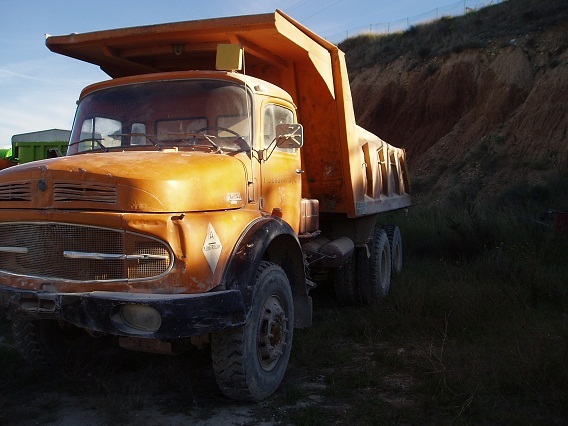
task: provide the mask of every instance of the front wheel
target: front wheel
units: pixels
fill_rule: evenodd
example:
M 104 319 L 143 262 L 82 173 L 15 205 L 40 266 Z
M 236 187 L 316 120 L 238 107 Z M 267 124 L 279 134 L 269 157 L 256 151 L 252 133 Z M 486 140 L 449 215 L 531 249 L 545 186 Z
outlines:
M 39 320 L 22 317 L 17 317 L 12 322 L 12 330 L 16 344 L 23 358 L 31 364 L 60 367 L 65 366 L 68 362 L 92 358 L 108 343 L 105 338 L 96 339 L 92 337 L 85 331 L 71 324 L 61 321 L 46 319 Z
M 220 389 L 226 396 L 233 399 L 258 401 L 270 396 L 279 386 L 285 373 L 289 359 L 292 345 L 294 317 L 292 295 L 288 278 L 282 268 L 272 263 L 263 261 L 257 270 L 251 309 L 247 322 L 244 327 L 228 331 L 213 334 L 211 343 L 212 361 L 216 379 Z

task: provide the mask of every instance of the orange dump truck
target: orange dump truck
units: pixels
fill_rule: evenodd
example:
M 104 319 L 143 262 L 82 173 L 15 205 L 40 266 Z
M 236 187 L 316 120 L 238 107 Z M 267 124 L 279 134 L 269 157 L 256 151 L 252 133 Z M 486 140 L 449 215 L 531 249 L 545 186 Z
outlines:
M 356 125 L 343 52 L 279 11 L 266 14 L 184 22 L 48 37 L 46 43 L 50 50 L 100 66 L 113 79 L 88 86 L 81 93 L 66 156 L 19 165 L 0 172 L 0 301 L 12 322 L 15 338 L 25 358 L 32 362 L 55 362 L 111 342 L 130 349 L 174 354 L 195 345 L 210 345 L 216 379 L 222 392 L 233 399 L 259 400 L 273 394 L 284 376 L 291 350 L 294 328 L 311 326 L 312 306 L 309 291 L 318 277 L 327 277 L 340 300 L 349 303 L 373 303 L 387 296 L 392 273 L 401 270 L 402 243 L 398 227 L 381 222 L 381 213 L 411 205 L 405 153 Z

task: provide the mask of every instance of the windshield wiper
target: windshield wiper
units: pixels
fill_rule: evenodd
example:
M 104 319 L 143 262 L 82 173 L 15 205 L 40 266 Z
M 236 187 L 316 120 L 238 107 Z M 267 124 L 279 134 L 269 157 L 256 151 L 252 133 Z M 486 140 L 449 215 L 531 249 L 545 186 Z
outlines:
M 162 150 L 162 147 L 153 139 L 156 135 L 150 135 L 143 133 L 119 133 L 121 134 L 116 134 L 108 135 L 114 139 L 118 139 L 118 137 L 143 137 L 150 141 L 152 145 L 159 149 L 160 150 Z M 139 146 L 137 145 L 132 145 L 132 144 L 129 146 Z
M 75 142 L 70 143 L 69 146 L 71 146 L 86 142 L 94 142 L 103 149 L 107 152 L 110 150 L 100 141 L 104 140 L 104 138 L 97 138 L 91 137 L 93 138 L 85 138 Z
M 201 138 L 205 138 L 210 145 L 215 149 L 215 153 L 223 153 L 223 150 L 211 139 L 216 137 L 216 136 L 203 133 L 168 133 L 164 136 L 170 137 L 171 136 L 176 136 L 184 139 L 166 139 L 162 142 L 175 141 L 184 141 L 189 142 L 195 139 Z

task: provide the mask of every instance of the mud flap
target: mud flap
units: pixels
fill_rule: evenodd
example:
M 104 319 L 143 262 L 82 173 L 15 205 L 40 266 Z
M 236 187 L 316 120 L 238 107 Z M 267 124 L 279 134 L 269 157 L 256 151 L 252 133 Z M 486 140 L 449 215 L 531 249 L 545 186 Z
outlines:
M 312 323 L 312 299 L 310 296 L 303 294 L 299 294 L 297 295 L 293 295 L 294 311 L 294 328 L 304 328 L 311 327 Z

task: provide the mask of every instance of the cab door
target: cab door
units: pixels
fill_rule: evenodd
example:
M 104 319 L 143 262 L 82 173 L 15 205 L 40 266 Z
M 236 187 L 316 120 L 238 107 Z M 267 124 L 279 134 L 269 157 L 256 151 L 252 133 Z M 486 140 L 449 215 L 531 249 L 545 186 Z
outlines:
M 265 103 L 263 110 L 261 128 L 263 132 L 263 147 L 269 155 L 267 160 L 261 163 L 261 210 L 271 213 L 275 207 L 282 211 L 282 217 L 297 233 L 299 229 L 301 197 L 301 160 L 299 148 L 283 148 L 275 147 L 270 155 L 276 135 L 276 125 L 294 123 L 294 111 L 285 105 L 275 103 Z

